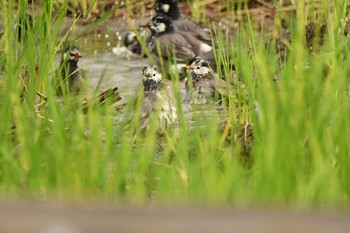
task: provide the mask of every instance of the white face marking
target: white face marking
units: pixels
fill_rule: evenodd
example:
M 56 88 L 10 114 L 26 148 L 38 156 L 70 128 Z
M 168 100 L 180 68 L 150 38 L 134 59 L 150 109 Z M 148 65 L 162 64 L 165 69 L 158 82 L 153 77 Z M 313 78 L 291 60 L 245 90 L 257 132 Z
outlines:
M 163 23 L 155 23 L 157 24 L 152 24 L 151 27 L 151 29 L 157 32 L 158 33 L 164 32 L 166 28 L 166 25 Z
M 162 78 L 162 75 L 159 73 L 158 72 L 155 67 L 150 65 L 151 66 L 147 66 L 143 68 L 143 80 L 146 81 L 151 79 L 152 80 L 156 82 L 160 82 Z
M 163 4 L 161 7 L 162 11 L 166 13 L 168 13 L 170 8 L 170 5 L 168 4 Z
M 134 32 L 130 32 L 128 33 L 127 33 L 126 37 L 127 41 L 131 43 L 132 42 L 136 40 L 136 34 Z
M 78 49 L 76 48 L 74 48 L 70 51 L 65 52 L 63 56 L 64 58 L 64 60 L 69 60 L 67 59 L 71 60 L 78 61 L 80 57 L 80 54 Z M 78 56 L 76 55 L 79 54 Z M 69 56 L 68 58 L 66 57 Z
M 205 75 L 211 72 L 211 69 L 208 67 L 203 65 L 203 63 L 206 61 L 202 60 L 196 60 L 190 65 L 192 69 L 192 72 L 198 75 Z

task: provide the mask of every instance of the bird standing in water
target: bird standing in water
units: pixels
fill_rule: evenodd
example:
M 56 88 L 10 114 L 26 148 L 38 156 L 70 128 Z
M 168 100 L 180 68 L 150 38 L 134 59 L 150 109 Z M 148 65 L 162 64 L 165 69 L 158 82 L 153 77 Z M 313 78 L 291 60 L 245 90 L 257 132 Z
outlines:
M 142 54 L 142 47 L 140 43 L 138 41 L 135 32 L 131 31 L 129 31 L 125 33 L 124 38 L 123 45 L 127 48 L 133 53 L 140 55 Z
M 177 109 L 175 105 L 175 99 L 172 90 L 168 87 L 162 83 L 162 75 L 157 71 L 156 67 L 152 65 L 149 65 L 144 67 L 142 71 L 143 89 L 143 94 L 138 102 L 140 104 L 138 109 L 141 122 L 141 130 L 149 129 L 151 119 L 158 121 L 158 125 L 157 132 L 161 134 L 167 129 L 174 125 L 177 121 Z
M 78 61 L 82 56 L 77 46 L 71 45 L 66 48 L 63 53 L 61 59 L 59 68 L 56 71 L 56 76 L 53 80 L 53 84 L 56 89 L 56 93 L 60 96 L 64 93 L 78 94 L 86 89 L 87 90 L 88 85 L 86 75 L 84 71 L 78 65 Z M 108 103 L 112 105 L 118 102 L 121 98 L 118 91 L 118 87 L 114 87 L 106 90 L 102 92 L 97 96 L 84 99 L 81 103 L 83 107 L 83 111 L 87 112 L 92 106 L 101 105 Z M 84 95 L 87 93 L 83 93 Z M 119 108 L 119 106 L 116 107 Z
M 68 46 L 64 51 L 62 55 L 59 68 L 56 71 L 56 76 L 53 82 L 57 94 L 61 96 L 64 92 L 75 93 L 79 93 L 83 88 L 85 84 L 86 77 L 85 73 L 78 65 L 79 60 L 82 56 L 77 46 Z
M 149 25 L 152 35 L 155 38 L 153 43 L 150 47 L 151 52 L 157 57 L 158 65 L 163 67 L 169 60 L 175 61 L 178 63 L 186 63 L 195 56 L 195 54 L 192 47 L 182 35 L 176 32 L 171 20 L 169 17 L 162 15 L 155 15 L 152 19 Z
M 123 42 L 124 46 L 132 52 L 132 53 L 144 56 L 146 56 L 146 54 L 145 50 L 142 46 L 137 37 L 136 33 L 133 31 L 129 31 L 125 33 Z M 155 38 L 150 35 L 147 37 L 141 34 L 141 38 L 145 39 L 145 46 L 148 50 L 153 43 L 154 39 Z
M 212 50 L 212 39 L 209 33 L 194 22 L 190 20 L 181 17 L 181 13 L 179 9 L 177 0 L 157 0 L 154 7 L 156 13 L 154 17 L 161 16 L 166 17 L 170 21 L 175 32 L 181 35 L 191 46 L 192 51 L 197 55 L 201 55 L 208 52 Z M 124 37 L 124 45 L 132 52 L 140 55 L 144 53 L 144 49 L 139 42 L 136 37 L 134 32 L 127 32 Z M 146 48 L 150 49 L 153 42 L 154 42 L 155 34 L 148 36 L 145 42 Z
M 181 13 L 178 6 L 178 0 L 158 0 L 156 3 L 154 8 L 156 12 L 156 15 L 164 15 L 170 18 L 174 26 L 176 32 L 181 34 L 191 45 L 196 55 L 200 55 L 204 53 L 208 52 L 212 50 L 212 39 L 209 33 L 202 28 L 197 24 L 190 20 L 182 18 Z

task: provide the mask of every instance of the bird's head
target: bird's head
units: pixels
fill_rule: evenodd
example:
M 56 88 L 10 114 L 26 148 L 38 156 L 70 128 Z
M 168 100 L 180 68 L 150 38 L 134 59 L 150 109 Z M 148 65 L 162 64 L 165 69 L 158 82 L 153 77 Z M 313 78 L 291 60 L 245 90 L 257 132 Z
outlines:
M 149 24 L 151 31 L 155 32 L 156 34 L 160 34 L 168 32 L 172 32 L 175 30 L 171 19 L 165 15 L 161 14 L 156 14 L 151 20 Z
M 212 73 L 212 69 L 209 62 L 205 60 L 198 57 L 194 57 L 196 58 L 191 59 L 187 66 L 185 66 L 185 68 L 191 70 L 191 72 L 195 74 L 196 75 L 206 75 Z
M 160 83 L 162 78 L 161 74 L 157 71 L 156 67 L 152 65 L 147 65 L 142 69 L 143 83 L 151 81 L 156 83 Z
M 157 14 L 163 14 L 169 17 L 174 20 L 176 20 L 180 18 L 181 16 L 180 9 L 179 11 L 178 4 L 178 0 L 158 0 L 155 5 L 154 8 Z
M 69 46 L 64 50 L 63 55 L 63 61 L 71 61 L 78 62 L 78 61 L 82 56 L 78 48 L 79 47 L 77 47 L 73 45 L 74 46 Z

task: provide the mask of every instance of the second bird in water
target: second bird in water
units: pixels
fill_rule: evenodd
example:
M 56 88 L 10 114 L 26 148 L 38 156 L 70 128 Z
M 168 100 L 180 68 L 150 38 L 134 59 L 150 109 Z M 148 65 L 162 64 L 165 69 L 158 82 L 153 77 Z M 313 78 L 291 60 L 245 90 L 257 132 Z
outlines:
M 166 130 L 170 128 L 177 123 L 178 115 L 177 109 L 175 103 L 176 103 L 175 98 L 173 95 L 173 91 L 167 85 L 163 83 L 161 73 L 159 73 L 156 67 L 152 65 L 146 65 L 142 70 L 143 92 L 141 96 L 137 99 L 134 117 L 139 115 L 141 124 L 141 129 L 145 130 L 150 128 L 152 120 L 157 121 L 157 132 L 161 134 Z M 135 119 L 133 120 L 139 121 Z

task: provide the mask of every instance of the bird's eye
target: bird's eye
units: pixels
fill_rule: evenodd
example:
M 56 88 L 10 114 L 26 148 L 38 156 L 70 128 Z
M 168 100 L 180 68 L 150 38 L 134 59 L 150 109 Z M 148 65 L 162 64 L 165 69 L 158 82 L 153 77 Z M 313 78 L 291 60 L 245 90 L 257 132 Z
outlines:
M 154 73 L 153 76 L 154 77 L 157 75 Z
M 196 67 L 199 71 L 200 67 L 199 66 Z

